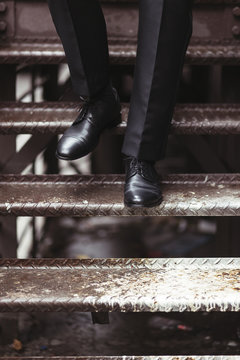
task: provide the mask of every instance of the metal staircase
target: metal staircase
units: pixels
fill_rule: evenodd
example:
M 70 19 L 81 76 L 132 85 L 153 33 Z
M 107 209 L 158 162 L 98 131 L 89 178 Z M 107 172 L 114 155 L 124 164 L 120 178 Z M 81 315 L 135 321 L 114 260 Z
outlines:
M 0 3 L 0 73 L 1 79 L 0 134 L 7 139 L 0 147 L 3 154 L 0 179 L 0 216 L 6 216 L 7 226 L 14 227 L 15 216 L 44 216 L 49 217 L 72 216 L 240 216 L 240 173 L 198 174 L 173 174 L 162 177 L 164 200 L 161 206 L 151 209 L 129 209 L 124 207 L 122 198 L 124 175 L 61 175 L 21 175 L 24 166 L 19 165 L 29 149 L 34 148 L 26 163 L 30 163 L 57 134 L 61 134 L 76 117 L 78 104 L 71 102 L 56 102 L 51 99 L 43 103 L 23 103 L 14 101 L 16 73 L 26 66 L 37 65 L 45 66 L 46 74 L 55 75 L 56 66 L 65 61 L 64 53 L 53 28 L 45 1 L 5 0 Z M 100 312 L 137 312 L 230 311 L 235 312 L 240 310 L 240 262 L 239 258 L 155 259 L 103 259 L 80 260 L 38 259 L 20 260 L 6 256 L 0 260 L 0 312 L 65 311 Z M 232 76 L 227 81 L 224 66 L 231 66 L 231 70 L 237 70 L 240 64 L 240 2 L 235 0 L 196 0 L 194 7 L 194 34 L 186 56 L 186 64 L 199 68 L 207 75 L 208 91 L 215 89 L 212 103 L 186 103 L 177 105 L 172 124 L 172 134 L 193 136 L 212 135 L 240 135 L 240 103 L 226 103 L 221 96 L 222 86 L 230 88 Z M 134 64 L 136 52 L 137 18 L 137 0 L 103 0 L 102 2 L 108 26 L 111 60 L 113 71 L 124 71 Z M 107 360 L 190 360 L 214 360 L 237 359 L 237 356 L 198 356 L 126 357 L 106 357 Z M 16 134 L 33 134 L 22 152 L 16 153 L 14 142 Z M 126 127 L 128 104 L 124 102 L 122 123 L 112 134 L 123 134 Z M 88 360 L 106 359 L 104 357 L 88 357 Z M 9 242 L 8 238 L 1 238 L 2 242 Z M 87 359 L 78 357 L 66 359 Z M 51 79 L 46 86 L 52 85 Z M 219 168 L 226 169 L 224 164 Z

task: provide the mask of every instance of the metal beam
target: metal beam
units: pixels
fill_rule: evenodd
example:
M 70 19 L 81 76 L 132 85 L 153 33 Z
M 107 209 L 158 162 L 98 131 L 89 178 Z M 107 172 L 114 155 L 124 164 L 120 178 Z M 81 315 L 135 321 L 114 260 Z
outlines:
M 28 165 L 33 163 L 36 158 L 47 146 L 51 141 L 54 135 L 50 134 L 45 134 L 44 137 L 37 135 L 33 135 L 26 143 L 21 149 L 20 151 L 16 153 L 9 157 L 5 164 L 1 165 L 0 169 L 1 173 L 21 173 Z

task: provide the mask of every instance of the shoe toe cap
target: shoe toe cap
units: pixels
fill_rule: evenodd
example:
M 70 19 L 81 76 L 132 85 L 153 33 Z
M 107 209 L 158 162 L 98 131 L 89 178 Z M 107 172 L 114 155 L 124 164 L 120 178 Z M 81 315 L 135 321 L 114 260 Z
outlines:
M 57 150 L 56 153 L 57 155 L 60 159 L 73 160 L 77 159 L 86 155 L 87 155 L 88 151 L 88 150 L 84 141 L 83 140 L 68 136 L 63 136 L 60 140 L 57 146 Z
M 145 207 L 143 206 L 149 207 L 157 205 L 161 203 L 162 199 L 162 193 L 159 185 L 152 183 L 149 182 L 145 180 L 139 175 L 135 175 L 132 179 L 129 180 L 125 186 L 125 201 L 126 205 L 133 206 L 140 206 Z
M 157 192 L 153 192 L 143 191 L 145 192 L 138 191 L 140 192 L 135 191 L 134 193 L 129 193 L 125 194 L 125 202 L 128 204 L 130 204 L 138 206 L 147 206 L 147 207 L 152 205 L 157 204 L 161 201 L 162 196 L 161 193 Z

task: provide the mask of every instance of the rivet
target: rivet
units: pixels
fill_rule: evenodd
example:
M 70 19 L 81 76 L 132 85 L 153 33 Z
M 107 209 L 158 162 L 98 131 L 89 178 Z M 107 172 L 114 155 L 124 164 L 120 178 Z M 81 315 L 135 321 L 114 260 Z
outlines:
M 233 15 L 239 17 L 240 15 L 240 7 L 239 6 L 235 6 L 237 7 L 234 7 L 232 11 Z
M 232 32 L 234 36 L 239 36 L 240 34 L 240 27 L 236 25 L 232 27 Z
M 6 3 L 4 2 L 0 2 L 0 12 L 2 13 L 6 11 L 7 7 Z
M 6 31 L 7 27 L 7 23 L 4 21 L 0 21 L 0 32 L 2 32 Z

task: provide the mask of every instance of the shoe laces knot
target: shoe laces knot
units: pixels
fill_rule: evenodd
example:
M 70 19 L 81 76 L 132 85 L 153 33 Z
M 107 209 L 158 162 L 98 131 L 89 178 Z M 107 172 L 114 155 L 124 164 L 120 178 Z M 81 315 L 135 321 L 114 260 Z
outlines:
M 145 161 L 139 160 L 135 158 L 134 157 L 131 161 L 131 168 L 135 170 L 135 171 L 140 174 L 143 172 L 141 171 L 147 170 L 149 166 L 148 165 Z
M 77 118 L 74 123 L 75 125 L 82 121 L 85 117 L 88 112 L 90 107 L 91 107 L 91 111 L 93 112 L 93 106 L 94 102 L 93 101 L 90 97 L 86 97 L 80 96 L 80 101 L 81 99 L 82 103 L 78 108 L 77 110 L 79 114 Z
M 147 180 L 156 181 L 158 181 L 158 176 L 153 166 L 153 163 L 137 159 L 138 158 L 127 158 L 126 161 L 127 159 L 129 165 L 127 173 L 127 177 L 131 177 L 137 174 L 141 176 Z

